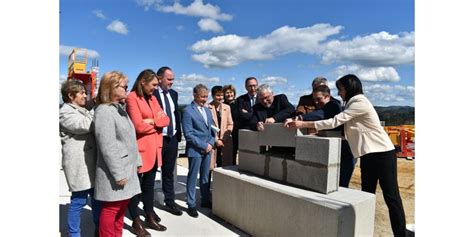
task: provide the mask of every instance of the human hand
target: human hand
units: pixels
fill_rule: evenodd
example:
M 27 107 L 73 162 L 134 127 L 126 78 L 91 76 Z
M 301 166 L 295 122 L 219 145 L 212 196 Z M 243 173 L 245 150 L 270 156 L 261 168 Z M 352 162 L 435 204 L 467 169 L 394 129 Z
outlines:
M 272 117 L 265 119 L 265 123 L 267 124 L 271 124 L 276 122 L 274 118 Z
M 162 110 L 158 112 L 157 117 L 160 118 L 165 117 L 168 115 L 163 111 Z
M 257 125 L 257 131 L 263 131 L 264 129 L 264 123 L 262 122 L 258 122 Z
M 248 113 L 248 111 L 244 109 L 242 109 L 243 114 L 244 113 Z
M 127 178 L 124 178 L 124 179 L 117 181 L 116 182 L 117 185 L 121 186 L 125 186 L 126 185 L 128 181 Z
M 299 121 L 291 120 L 292 121 L 287 121 L 284 123 L 284 127 L 289 128 L 295 129 L 300 128 L 304 127 L 303 126 L 303 121 Z
M 222 140 L 220 139 L 219 138 L 216 142 L 216 146 L 219 147 L 224 147 L 224 144 Z
M 149 118 L 145 119 L 143 119 L 143 123 L 144 122 L 148 124 L 153 125 L 155 124 L 153 119 Z
M 207 153 L 211 152 L 213 148 L 212 145 L 208 144 L 206 149 L 206 153 Z

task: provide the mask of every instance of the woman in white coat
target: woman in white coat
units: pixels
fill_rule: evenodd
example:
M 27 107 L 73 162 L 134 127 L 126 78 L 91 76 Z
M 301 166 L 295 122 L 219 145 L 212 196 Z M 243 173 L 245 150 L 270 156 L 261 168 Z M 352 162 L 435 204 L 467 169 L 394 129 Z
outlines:
M 64 103 L 61 108 L 59 115 L 60 133 L 62 148 L 62 165 L 66 178 L 67 183 L 72 194 L 69 207 L 67 221 L 69 235 L 73 237 L 80 236 L 80 217 L 83 208 L 86 204 L 89 196 L 91 196 L 91 200 L 93 219 L 96 226 L 96 236 L 99 223 L 100 202 L 93 199 L 96 161 L 96 146 L 93 131 L 93 111 L 89 111 L 85 108 L 87 95 L 83 83 L 77 80 L 66 80 L 61 87 L 61 92 Z
M 291 128 L 315 128 L 319 130 L 331 129 L 343 125 L 347 141 L 355 158 L 360 158 L 361 176 L 361 181 L 362 191 L 369 192 L 375 194 L 378 180 L 383 192 L 384 199 L 388 207 L 391 225 L 394 236 L 405 236 L 406 230 L 405 216 L 397 180 L 397 160 L 394 147 L 388 135 L 381 126 L 379 118 L 373 106 L 367 98 L 363 95 L 362 84 L 358 77 L 352 74 L 348 74 L 335 82 L 338 89 L 338 93 L 345 103 L 345 109 L 334 117 L 326 120 L 314 121 L 297 121 L 289 119 L 285 122 L 284 126 Z

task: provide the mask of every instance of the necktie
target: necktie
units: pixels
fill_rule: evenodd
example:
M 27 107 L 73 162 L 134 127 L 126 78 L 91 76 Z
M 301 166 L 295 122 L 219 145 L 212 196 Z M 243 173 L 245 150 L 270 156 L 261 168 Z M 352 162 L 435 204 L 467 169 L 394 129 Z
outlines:
M 255 97 L 253 96 L 251 96 L 251 106 L 253 107 L 255 103 Z
M 167 116 L 170 118 L 170 122 L 167 128 L 167 135 L 168 137 L 172 137 L 173 135 L 173 129 L 174 131 L 173 125 L 171 108 L 169 100 L 167 95 L 169 91 L 163 90 L 164 99 L 165 103 L 166 111 Z
M 200 106 L 198 107 L 201 114 L 206 124 L 207 125 L 208 125 L 207 121 L 207 117 L 206 113 L 204 109 L 204 107 L 200 107 Z

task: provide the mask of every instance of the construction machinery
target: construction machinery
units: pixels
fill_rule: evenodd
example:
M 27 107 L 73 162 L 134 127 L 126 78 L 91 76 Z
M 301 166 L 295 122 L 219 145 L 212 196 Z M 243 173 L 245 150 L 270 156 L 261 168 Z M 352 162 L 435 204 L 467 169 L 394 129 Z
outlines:
M 96 95 L 97 79 L 99 71 L 98 60 L 93 58 L 92 63 L 90 70 L 87 71 L 86 68 L 88 61 L 88 54 L 87 49 L 81 48 L 74 48 L 70 54 L 68 60 L 68 75 L 67 79 L 69 80 L 74 79 L 79 80 L 83 82 L 85 87 L 88 101 L 93 101 Z
M 413 159 L 415 156 L 415 127 L 412 125 L 402 125 L 400 126 L 384 126 L 384 130 L 386 131 L 395 147 L 397 151 L 397 157 L 403 157 L 407 159 Z

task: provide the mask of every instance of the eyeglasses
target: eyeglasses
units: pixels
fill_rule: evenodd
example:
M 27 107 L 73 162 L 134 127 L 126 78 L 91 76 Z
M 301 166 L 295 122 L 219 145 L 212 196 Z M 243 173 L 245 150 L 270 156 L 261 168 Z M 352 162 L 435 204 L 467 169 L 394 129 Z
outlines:
M 123 86 L 119 85 L 118 87 L 120 87 L 124 89 L 126 92 L 128 89 L 128 85 Z
M 248 85 L 246 86 L 252 88 L 255 87 L 259 87 L 255 84 L 251 84 L 253 85 Z

